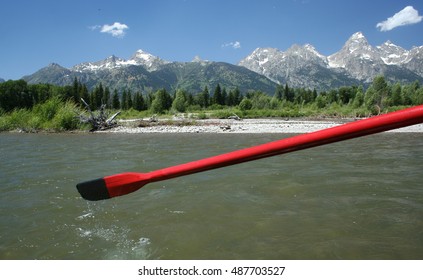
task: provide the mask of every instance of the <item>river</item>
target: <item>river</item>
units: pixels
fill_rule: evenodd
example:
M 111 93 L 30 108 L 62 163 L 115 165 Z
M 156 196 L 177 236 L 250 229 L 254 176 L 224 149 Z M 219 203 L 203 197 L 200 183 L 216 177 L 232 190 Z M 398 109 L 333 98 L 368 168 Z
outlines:
M 108 200 L 93 202 L 83 200 L 74 186 L 80 182 L 127 171 L 145 172 L 291 136 L 287 134 L 34 134 L 0 133 L 0 259 L 259 259 L 423 259 L 423 148 L 422 133 L 385 133 L 333 144 L 146 185 L 136 192 Z

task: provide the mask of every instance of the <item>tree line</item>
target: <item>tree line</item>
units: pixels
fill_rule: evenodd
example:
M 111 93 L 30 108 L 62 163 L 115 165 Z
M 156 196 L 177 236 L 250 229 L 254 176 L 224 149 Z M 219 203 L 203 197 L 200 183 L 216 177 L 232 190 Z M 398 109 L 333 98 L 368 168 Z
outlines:
M 373 114 L 378 114 L 387 107 L 396 106 L 406 106 L 423 104 L 423 88 L 418 81 L 404 85 L 397 83 L 391 84 L 387 82 L 383 76 L 377 76 L 365 90 L 363 86 L 345 86 L 327 91 L 316 92 L 318 91 L 302 88 L 291 88 L 288 84 L 276 86 L 273 96 L 259 91 L 250 91 L 242 94 L 238 88 L 228 90 L 219 84 L 211 91 L 206 87 L 200 92 L 195 94 L 179 89 L 171 93 L 164 89 L 143 93 L 139 91 L 133 92 L 129 89 L 123 89 L 120 93 L 116 90 L 112 91 L 100 83 L 89 92 L 86 85 L 80 82 L 75 78 L 72 85 L 64 86 L 57 86 L 49 84 L 28 84 L 23 80 L 10 80 L 0 84 L 0 112 L 10 112 L 16 109 L 29 109 L 38 104 L 43 103 L 52 98 L 60 98 L 65 101 L 72 101 L 77 105 L 81 105 L 81 97 L 94 109 L 98 108 L 105 103 L 108 109 L 125 110 L 149 111 L 160 114 L 171 110 L 179 112 L 220 109 L 227 107 L 237 107 L 242 111 L 267 109 L 274 110 L 282 110 L 289 105 L 296 105 L 301 106 L 308 105 L 312 106 L 318 110 L 322 110 L 334 104 L 356 108 L 365 108 Z

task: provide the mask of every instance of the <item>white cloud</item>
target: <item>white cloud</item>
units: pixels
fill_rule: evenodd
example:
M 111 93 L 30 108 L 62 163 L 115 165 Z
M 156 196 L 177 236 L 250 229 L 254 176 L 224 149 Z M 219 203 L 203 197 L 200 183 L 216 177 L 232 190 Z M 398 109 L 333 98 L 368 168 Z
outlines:
M 102 26 L 100 25 L 89 26 L 89 29 L 94 30 L 92 31 L 100 29 L 100 32 L 105 33 L 111 34 L 114 38 L 115 37 L 121 38 L 125 36 L 125 30 L 129 28 L 126 24 L 118 23 L 120 22 L 116 22 L 111 25 L 106 24 Z
M 237 49 L 241 48 L 241 43 L 238 41 L 234 41 L 236 42 L 233 42 L 222 44 L 222 48 L 231 47 L 235 49 Z
M 417 10 L 416 10 L 411 6 L 407 6 L 402 10 L 390 17 L 386 20 L 377 24 L 376 27 L 381 29 L 379 30 L 382 31 L 388 31 L 400 26 L 409 25 L 418 23 L 423 20 L 423 16 L 419 15 Z
M 108 24 L 103 25 L 100 31 L 100 32 L 104 33 L 108 33 L 112 35 L 114 37 L 121 37 L 125 36 L 125 30 L 129 28 L 126 24 L 118 23 L 120 22 L 116 22 L 111 25 L 106 25 Z

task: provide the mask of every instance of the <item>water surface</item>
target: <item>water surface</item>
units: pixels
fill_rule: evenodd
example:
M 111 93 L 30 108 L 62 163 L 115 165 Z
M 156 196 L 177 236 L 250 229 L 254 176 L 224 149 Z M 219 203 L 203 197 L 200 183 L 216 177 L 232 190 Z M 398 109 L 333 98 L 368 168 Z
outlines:
M 145 172 L 291 136 L 282 134 L 119 134 L 6 134 L 0 134 L 0 259 L 423 259 L 423 143 L 421 134 L 401 133 L 386 133 L 260 160 L 147 185 L 135 193 L 105 201 L 87 202 L 80 197 L 74 186 L 79 182 L 126 171 Z

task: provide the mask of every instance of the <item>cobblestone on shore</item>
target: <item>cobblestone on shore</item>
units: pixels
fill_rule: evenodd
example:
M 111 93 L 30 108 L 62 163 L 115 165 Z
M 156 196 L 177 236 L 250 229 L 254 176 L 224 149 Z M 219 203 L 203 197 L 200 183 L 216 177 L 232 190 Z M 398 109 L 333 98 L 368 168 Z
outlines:
M 335 119 L 337 120 L 308 120 L 294 119 L 290 120 L 274 119 L 246 119 L 242 120 L 222 119 L 208 119 L 204 120 L 196 120 L 193 122 L 189 122 L 185 125 L 180 122 L 174 125 L 167 122 L 160 124 L 160 122 L 150 126 L 136 127 L 137 120 L 120 121 L 119 126 L 109 130 L 106 132 L 113 133 L 293 133 L 295 134 L 311 132 L 339 125 L 354 120 Z M 423 132 L 423 124 L 416 125 L 394 130 L 391 132 Z

